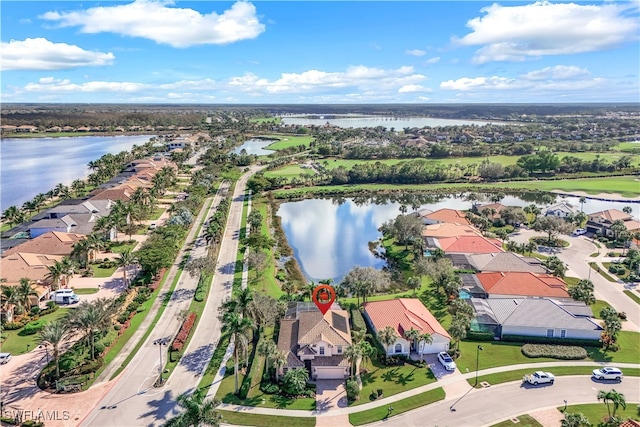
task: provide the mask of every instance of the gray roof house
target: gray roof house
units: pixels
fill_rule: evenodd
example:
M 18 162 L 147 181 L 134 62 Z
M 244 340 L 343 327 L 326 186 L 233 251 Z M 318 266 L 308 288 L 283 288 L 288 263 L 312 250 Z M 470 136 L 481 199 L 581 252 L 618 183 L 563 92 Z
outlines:
M 63 202 L 34 216 L 32 221 L 27 225 L 31 239 L 50 231 L 55 231 L 68 233 L 87 234 L 91 233 L 96 221 L 103 216 L 107 216 L 113 203 L 109 200 L 99 200 L 91 201 L 76 199 L 70 199 Z M 113 238 L 113 234 L 109 237 Z
M 593 317 L 591 309 L 585 303 L 574 301 L 560 301 L 549 298 L 499 298 L 491 299 L 471 298 L 470 301 L 476 314 L 475 320 L 472 324 L 472 329 L 494 332 L 496 338 L 502 339 L 506 335 L 592 340 L 599 340 L 603 329 Z
M 463 270 L 470 270 L 490 272 L 503 272 L 514 271 L 523 272 L 546 273 L 546 269 L 542 266 L 541 262 L 536 258 L 520 256 L 512 252 L 498 252 L 494 253 L 462 254 L 463 253 L 454 254 L 446 254 L 445 256 L 451 260 L 454 267 Z
M 564 202 L 560 202 L 555 204 L 548 207 L 543 211 L 545 216 L 554 216 L 562 218 L 565 218 L 576 213 L 576 210 L 569 204 Z

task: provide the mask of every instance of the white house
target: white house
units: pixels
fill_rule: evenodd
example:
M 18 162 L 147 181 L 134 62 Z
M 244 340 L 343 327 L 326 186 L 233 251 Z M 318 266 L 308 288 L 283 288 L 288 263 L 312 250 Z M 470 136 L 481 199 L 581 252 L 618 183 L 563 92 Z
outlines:
M 443 351 L 448 351 L 451 337 L 435 318 L 417 298 L 398 298 L 392 300 L 384 301 L 368 302 L 364 304 L 364 317 L 375 334 L 389 325 L 396 331 L 397 336 L 395 342 L 387 348 L 387 355 L 408 355 L 412 352 L 419 354 L 431 354 Z M 431 335 L 432 343 L 428 344 L 422 340 L 418 342 L 410 342 L 405 337 L 405 332 L 415 328 L 421 335 L 426 334 Z
M 576 213 L 575 209 L 570 205 L 564 202 L 560 202 L 555 204 L 548 207 L 544 210 L 544 216 L 554 216 L 562 218 L 566 218 Z

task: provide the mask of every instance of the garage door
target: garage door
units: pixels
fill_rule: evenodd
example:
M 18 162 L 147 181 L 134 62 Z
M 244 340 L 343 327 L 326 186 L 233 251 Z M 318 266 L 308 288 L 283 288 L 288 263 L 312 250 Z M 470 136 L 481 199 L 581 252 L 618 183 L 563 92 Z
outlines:
M 426 345 L 424 349 L 423 350 L 423 354 L 433 354 L 438 353 L 442 351 L 447 351 L 448 349 L 447 343 L 446 342 L 444 343 L 433 343 L 429 345 Z
M 316 379 L 343 379 L 345 376 L 344 372 L 344 368 L 326 367 L 316 367 Z

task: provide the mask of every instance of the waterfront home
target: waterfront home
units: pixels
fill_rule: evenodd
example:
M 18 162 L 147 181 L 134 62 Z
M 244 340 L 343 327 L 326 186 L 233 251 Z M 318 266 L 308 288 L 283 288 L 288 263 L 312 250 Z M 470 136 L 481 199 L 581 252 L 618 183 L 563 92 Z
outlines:
M 570 299 L 567 289 L 566 283 L 561 279 L 553 275 L 528 272 L 484 272 L 472 274 L 460 274 L 463 283 L 462 289 L 468 294 L 474 297 L 487 298 L 500 298 L 517 296 L 526 297 L 545 297 L 559 299 Z
M 30 253 L 44 255 L 52 255 L 65 256 L 70 255 L 73 250 L 73 245 L 87 236 L 76 233 L 67 233 L 55 231 L 50 231 L 40 235 L 35 238 L 23 241 L 22 243 L 7 250 L 2 253 L 2 257 L 4 257 L 15 254 L 19 252 Z
M 422 230 L 422 236 L 424 239 L 429 238 L 433 238 L 454 237 L 467 235 L 476 236 L 481 236 L 482 234 L 480 231 L 471 225 L 454 223 L 438 223 L 436 224 L 426 225 Z
M 285 316 L 281 321 L 277 346 L 285 355 L 287 364 L 280 370 L 284 375 L 289 369 L 306 368 L 311 379 L 344 379 L 349 375 L 350 367 L 349 361 L 344 357 L 344 350 L 352 344 L 349 323 L 349 313 L 335 305 L 323 315 L 314 303 L 298 302 L 291 302 Z
M 431 211 L 427 209 L 417 211 L 424 224 L 429 225 L 439 223 L 453 223 L 471 225 L 471 222 L 466 217 L 465 212 L 459 210 L 446 208 L 443 208 L 435 211 Z
M 611 228 L 615 221 L 622 221 L 626 229 L 631 232 L 640 230 L 640 223 L 633 218 L 632 215 L 616 209 L 610 209 L 602 211 L 588 214 L 588 220 L 585 227 L 588 232 L 608 237 L 614 237 L 614 233 Z
M 575 214 L 576 210 L 570 205 L 564 202 L 560 202 L 550 206 L 543 210 L 543 214 L 546 216 L 555 216 L 561 218 L 566 218 Z
M 502 243 L 496 239 L 490 239 L 482 236 L 472 235 L 465 235 L 461 236 L 452 237 L 432 238 L 430 237 L 425 240 L 428 249 L 439 248 L 448 254 L 459 253 L 494 253 L 503 252 Z
M 502 339 L 506 336 L 518 336 L 594 340 L 599 340 L 603 329 L 594 318 L 590 307 L 582 302 L 574 301 L 562 301 L 550 298 L 492 298 L 488 299 L 473 298 L 469 299 L 475 311 L 475 320 L 472 324 L 472 330 L 488 332 L 493 332 L 496 338 Z
M 537 258 L 521 256 L 512 252 L 498 252 L 496 253 L 455 254 L 446 254 L 445 256 L 451 260 L 454 267 L 461 270 L 474 270 L 480 272 L 522 272 L 547 273 L 546 269 Z
M 364 317 L 374 335 L 388 326 L 392 327 L 396 333 L 395 342 L 386 347 L 386 355 L 408 355 L 412 352 L 419 354 L 432 354 L 444 351 L 448 351 L 451 337 L 444 328 L 422 303 L 418 298 L 397 298 L 392 300 L 370 302 L 364 303 Z M 417 330 L 422 335 L 427 334 L 431 336 L 432 342 L 428 343 L 423 340 L 409 341 L 404 334 L 411 329 Z

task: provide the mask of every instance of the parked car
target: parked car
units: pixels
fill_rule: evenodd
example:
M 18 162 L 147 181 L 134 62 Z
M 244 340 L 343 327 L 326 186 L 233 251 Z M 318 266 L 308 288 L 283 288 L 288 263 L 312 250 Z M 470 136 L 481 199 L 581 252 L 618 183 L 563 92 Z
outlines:
M 556 376 L 549 372 L 537 371 L 532 374 L 526 375 L 524 376 L 523 381 L 527 382 L 530 384 L 535 385 L 548 383 L 553 384 Z
M 620 381 L 623 377 L 623 373 L 620 369 L 613 367 L 604 367 L 602 368 L 593 370 L 592 375 L 595 378 L 599 380 L 616 380 Z
M 450 371 L 454 371 L 456 368 L 456 364 L 449 354 L 446 352 L 442 352 L 438 353 L 437 358 L 439 362 L 446 370 Z
M 157 224 L 155 223 L 151 223 L 148 227 L 149 230 L 153 230 L 157 228 Z
M 572 233 L 574 236 L 578 236 L 583 235 L 586 233 L 586 230 L 582 228 L 578 228 Z
M 9 353 L 0 353 L 0 364 L 6 364 L 11 358 L 11 354 Z

